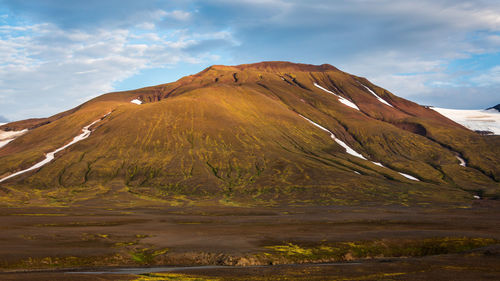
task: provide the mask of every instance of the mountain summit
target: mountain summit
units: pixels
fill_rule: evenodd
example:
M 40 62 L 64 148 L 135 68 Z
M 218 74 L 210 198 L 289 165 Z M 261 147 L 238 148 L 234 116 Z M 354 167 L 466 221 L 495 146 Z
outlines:
M 197 74 L 185 77 L 175 82 L 136 90 L 104 94 L 73 109 L 45 119 L 32 119 L 3 125 L 0 129 L 6 131 L 29 130 L 0 148 L 0 186 L 5 193 L 26 192 L 35 189 L 43 193 L 58 192 L 58 200 L 72 198 L 72 202 L 90 200 L 73 194 L 89 191 L 109 198 L 120 192 L 159 199 L 172 198 L 189 198 L 197 200 L 226 200 L 267 204 L 299 204 L 303 203 L 348 204 L 363 202 L 381 202 L 397 204 L 432 202 L 454 202 L 468 200 L 474 196 L 497 196 L 500 192 L 500 138 L 496 136 L 482 136 L 444 117 L 435 111 L 399 97 L 363 78 L 346 73 L 330 65 L 313 65 L 284 62 L 263 62 L 236 66 L 211 66 Z

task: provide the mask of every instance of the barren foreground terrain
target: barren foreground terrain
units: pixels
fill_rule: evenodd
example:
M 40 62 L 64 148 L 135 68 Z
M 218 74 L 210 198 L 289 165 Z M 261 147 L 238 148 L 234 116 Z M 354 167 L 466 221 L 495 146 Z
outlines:
M 0 280 L 500 280 L 500 201 L 476 200 L 469 206 L 412 207 L 390 206 L 308 207 L 258 207 L 204 206 L 129 208 L 124 209 L 71 207 L 63 208 L 0 208 Z M 139 268 L 133 271 L 116 274 L 119 268 Z M 172 267 L 197 266 L 207 266 L 189 269 Z M 88 271 L 109 272 L 96 274 Z M 164 269 L 146 269 L 160 266 Z

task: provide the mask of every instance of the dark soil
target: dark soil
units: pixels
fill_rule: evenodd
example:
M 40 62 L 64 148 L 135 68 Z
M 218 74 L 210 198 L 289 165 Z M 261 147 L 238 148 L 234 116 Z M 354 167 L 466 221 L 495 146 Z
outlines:
M 500 249 L 497 242 L 500 238 L 500 202 L 477 200 L 469 208 L 409 207 L 313 207 L 291 208 L 251 208 L 214 206 L 200 207 L 175 207 L 131 209 L 47 208 L 0 208 L 0 280 L 149 280 L 198 280 L 193 278 L 225 280 L 500 280 Z M 69 274 L 67 268 L 78 268 L 86 271 L 104 267 L 135 267 L 155 265 L 241 265 L 249 267 L 185 270 L 172 277 L 152 274 L 146 275 Z M 340 258 L 341 265 L 318 265 L 309 263 L 336 262 L 335 257 L 310 255 L 310 250 L 347 244 L 359 247 Z M 407 257 L 370 256 L 374 249 L 359 248 L 384 244 L 384 248 L 377 253 L 399 253 L 392 248 L 397 246 L 434 247 L 425 251 L 412 251 L 421 256 Z M 282 252 L 275 250 L 284 245 L 296 246 L 295 252 Z M 464 241 L 488 241 L 468 248 Z M 367 253 L 363 256 L 355 256 L 361 250 Z M 297 265 L 278 265 L 294 261 Z M 456 244 L 443 246 L 449 240 Z M 254 267 L 264 263 L 275 265 Z M 40 270 L 43 272 L 21 272 Z

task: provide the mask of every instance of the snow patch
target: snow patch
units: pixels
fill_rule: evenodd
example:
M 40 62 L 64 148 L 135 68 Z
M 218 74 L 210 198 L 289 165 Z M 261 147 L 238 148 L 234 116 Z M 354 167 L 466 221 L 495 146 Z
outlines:
M 138 99 L 134 99 L 130 102 L 138 105 L 141 105 L 142 103 L 142 101 Z
M 379 96 L 373 91 L 368 87 L 364 85 L 362 85 L 364 84 L 357 82 L 361 85 L 366 89 L 373 95 L 382 103 L 387 105 L 391 107 L 393 107 L 393 106 Z
M 29 130 L 25 129 L 24 130 L 18 131 L 1 131 L 0 129 L 0 148 L 4 146 L 15 139 L 16 138 L 24 134 Z
M 459 161 L 460 162 L 460 166 L 466 167 L 466 163 L 464 159 L 457 155 L 456 157 Z
M 429 107 L 444 116 L 458 123 L 471 130 L 488 131 L 492 132 L 496 135 L 500 135 L 500 113 L 496 110 L 469 110 L 449 109 L 434 107 Z
M 359 111 L 359 109 L 357 106 L 357 105 L 341 96 L 331 91 L 324 88 L 316 83 L 314 83 L 314 87 L 315 86 L 320 89 L 331 94 L 335 95 L 338 99 L 339 101 L 345 105 L 355 109 Z
M 318 124 L 307 118 L 301 115 L 300 116 L 315 126 L 321 129 L 326 132 L 330 133 L 330 137 L 337 143 L 343 147 L 345 150 L 346 148 L 346 153 L 347 153 L 351 155 L 362 159 L 367 160 L 367 159 L 348 146 L 348 145 L 336 137 L 332 132 Z
M 73 138 L 73 140 L 67 144 L 45 155 L 45 159 L 37 163 L 29 168 L 17 172 L 1 179 L 0 178 L 0 182 L 2 182 L 9 179 L 19 175 L 39 168 L 45 165 L 50 162 L 55 158 L 55 154 L 80 141 L 85 139 L 89 137 L 92 131 L 89 128 L 93 125 L 100 121 L 105 117 L 111 113 L 108 113 L 101 118 L 84 127 L 83 126 L 82 132 L 81 134 Z
M 398 172 L 398 173 L 407 178 L 415 181 L 420 181 L 420 180 L 410 175 L 400 172 Z M 381 167 L 389 169 L 389 168 L 386 167 L 382 164 L 378 162 L 370 161 L 374 164 Z
M 0 148 L 6 145 L 13 140 L 15 139 L 10 139 L 8 140 L 4 140 L 0 141 Z
M 407 178 L 411 180 L 417 181 L 421 181 L 420 180 L 410 175 L 400 172 L 398 172 L 398 173 Z

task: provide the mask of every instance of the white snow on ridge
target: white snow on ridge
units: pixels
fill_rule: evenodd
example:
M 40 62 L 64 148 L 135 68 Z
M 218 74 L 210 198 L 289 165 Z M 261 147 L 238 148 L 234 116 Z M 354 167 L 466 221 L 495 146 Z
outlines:
M 407 178 L 411 180 L 417 181 L 421 181 L 420 180 L 410 175 L 400 172 L 398 172 L 398 173 Z
M 130 102 L 138 105 L 141 105 L 142 103 L 142 101 L 138 99 L 134 99 Z
M 492 132 L 496 135 L 500 135 L 500 112 L 494 109 L 486 110 L 469 110 L 449 109 L 434 107 L 429 107 L 442 115 L 458 123 L 471 130 L 488 131 Z
M 300 116 L 315 126 L 321 129 L 326 132 L 330 133 L 331 138 L 341 146 L 346 149 L 346 153 L 350 154 L 351 155 L 362 159 L 367 160 L 367 159 L 348 146 L 348 145 L 336 137 L 332 132 L 318 124 L 307 118 L 301 115 Z
M 4 146 L 15 139 L 16 138 L 24 134 L 29 130 L 25 129 L 24 130 L 18 131 L 1 131 L 0 129 L 0 148 Z
M 380 102 L 385 104 L 391 107 L 393 107 L 392 105 L 383 99 L 379 96 L 373 91 L 368 87 L 359 82 L 357 82 L 361 85 L 366 89 L 380 101 Z
M 326 128 L 299 114 L 299 116 L 305 119 L 310 123 L 324 131 L 328 133 L 330 133 L 330 137 L 337 143 L 345 149 L 347 153 L 353 156 L 355 156 L 364 160 L 368 160 L 362 155 L 358 153 L 344 142 L 336 138 L 335 135 Z M 417 181 L 421 181 L 415 177 L 409 175 L 404 173 L 398 172 L 400 174 L 406 178 L 412 180 Z M 371 162 L 376 165 L 384 168 L 388 169 L 387 167 L 378 162 L 370 161 Z M 354 172 L 358 174 L 360 173 L 356 171 L 355 171 Z
M 307 118 L 299 114 L 299 116 L 303 118 L 315 126 L 326 132 L 330 133 L 331 138 L 333 139 L 340 145 L 346 149 L 346 153 L 362 159 L 367 160 L 366 158 L 351 148 L 345 143 L 339 139 L 337 139 L 333 133 L 327 129 Z M 398 173 L 407 178 L 416 181 L 420 181 L 420 180 L 410 175 L 399 172 Z M 379 163 L 379 162 L 369 161 L 376 165 L 381 167 L 388 168 Z M 354 171 L 355 173 L 359 173 L 360 172 Z
M 19 175 L 39 168 L 45 165 L 50 162 L 55 158 L 55 154 L 80 141 L 85 139 L 89 137 L 92 131 L 89 128 L 93 125 L 100 121 L 105 117 L 111 113 L 108 113 L 101 118 L 84 127 L 83 126 L 82 132 L 81 134 L 73 138 L 73 140 L 67 144 L 45 155 L 46 158 L 27 169 L 19 171 L 1 179 L 0 178 L 0 183 L 4 181 Z
M 456 156 L 456 157 L 459 161 L 460 162 L 460 166 L 466 167 L 466 163 L 464 159 L 459 156 Z
M 376 165 L 382 167 L 386 168 L 386 167 L 382 165 L 382 164 L 378 162 L 370 161 L 371 162 Z
M 350 101 L 342 97 L 339 97 L 339 101 L 345 105 L 355 109 L 359 111 L 359 107 L 358 109 L 357 105 Z
M 315 86 L 320 89 L 331 94 L 335 95 L 339 100 L 339 101 L 345 105 L 355 109 L 359 111 L 359 109 L 357 106 L 357 105 L 341 96 L 331 91 L 324 88 L 316 83 L 314 83 L 314 87 Z
M 14 139 L 9 139 L 11 140 L 6 140 L 0 141 L 0 148 L 4 146 L 13 140 Z
M 11 138 L 19 136 L 23 134 L 29 130 L 25 129 L 24 130 L 18 131 L 1 131 L 0 129 L 0 140 L 10 139 Z
M 398 172 L 398 173 L 407 178 L 415 181 L 420 181 L 420 180 L 410 175 L 400 172 Z M 381 167 L 386 168 L 388 168 L 384 166 L 384 165 L 378 162 L 370 161 L 374 164 Z

